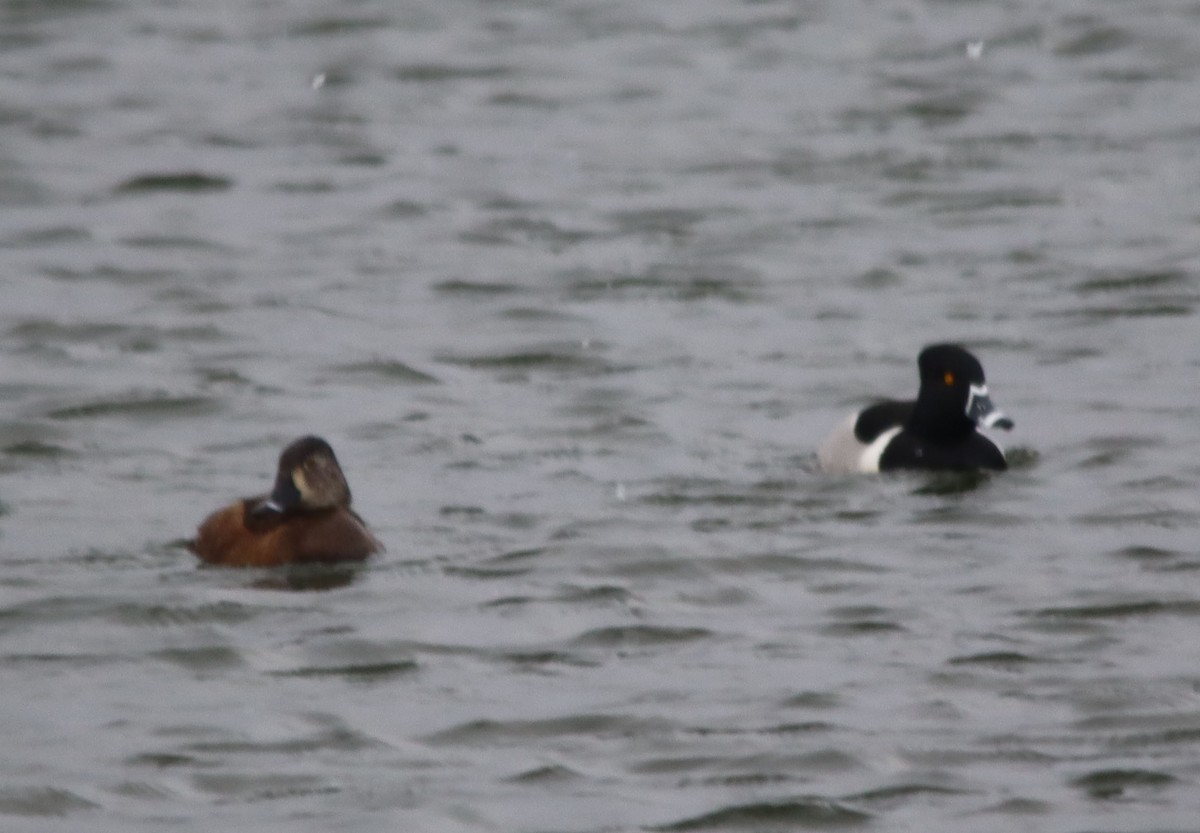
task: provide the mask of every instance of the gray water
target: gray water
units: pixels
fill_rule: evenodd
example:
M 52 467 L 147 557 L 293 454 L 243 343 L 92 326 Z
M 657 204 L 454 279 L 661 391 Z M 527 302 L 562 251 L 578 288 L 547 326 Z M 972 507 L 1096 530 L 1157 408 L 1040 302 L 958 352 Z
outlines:
M 1193 831 L 1200 827 L 1200 336 L 1200 4 L 1193 0 L 945 2 L 429 0 L 422 2 L 2 0 L 0 37 L 0 829 L 83 831 L 915 831 Z M 994 399 L 1016 419 L 1003 476 L 834 478 L 815 471 L 814 448 L 845 413 L 879 395 L 912 395 L 920 346 L 961 339 L 983 359 Z M 311 431 L 335 446 L 364 515 L 389 550 L 357 571 L 201 570 L 182 544 L 211 508 L 268 487 L 280 447 Z

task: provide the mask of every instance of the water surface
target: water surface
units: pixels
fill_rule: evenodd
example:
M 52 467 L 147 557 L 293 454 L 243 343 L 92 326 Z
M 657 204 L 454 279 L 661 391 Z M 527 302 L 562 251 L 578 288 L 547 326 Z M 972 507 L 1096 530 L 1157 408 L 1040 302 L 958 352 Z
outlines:
M 118 0 L 0 1 L 0 670 L 0 814 L 4 830 L 758 831 L 1193 830 L 1200 807 L 1200 614 L 1196 312 L 1199 295 L 1200 8 L 1191 2 L 739 2 L 135 3 Z M 963 340 L 982 357 L 994 397 L 1017 421 L 1004 476 L 829 478 L 814 469 L 822 435 L 872 396 L 912 393 L 917 350 L 932 340 Z M 261 572 L 200 569 L 181 545 L 210 508 L 268 485 L 279 448 L 308 431 L 329 438 L 386 553 L 358 570 Z

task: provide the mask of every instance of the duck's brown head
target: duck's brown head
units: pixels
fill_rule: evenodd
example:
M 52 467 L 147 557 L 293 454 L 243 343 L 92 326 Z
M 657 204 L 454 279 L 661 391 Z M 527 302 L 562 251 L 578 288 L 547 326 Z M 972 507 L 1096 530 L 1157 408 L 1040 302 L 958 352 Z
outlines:
M 309 512 L 348 507 L 351 502 L 351 493 L 345 477 L 329 444 L 319 436 L 305 436 L 294 441 L 285 448 L 280 457 L 275 483 L 270 496 L 253 510 L 254 515 Z

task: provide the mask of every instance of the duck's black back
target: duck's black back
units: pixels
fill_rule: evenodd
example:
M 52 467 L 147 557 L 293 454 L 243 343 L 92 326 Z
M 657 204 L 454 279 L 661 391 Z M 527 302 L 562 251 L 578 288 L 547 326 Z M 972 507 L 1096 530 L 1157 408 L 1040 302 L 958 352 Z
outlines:
M 887 430 L 907 425 L 912 415 L 915 403 L 911 401 L 881 401 L 862 410 L 854 426 L 855 439 L 868 446 Z

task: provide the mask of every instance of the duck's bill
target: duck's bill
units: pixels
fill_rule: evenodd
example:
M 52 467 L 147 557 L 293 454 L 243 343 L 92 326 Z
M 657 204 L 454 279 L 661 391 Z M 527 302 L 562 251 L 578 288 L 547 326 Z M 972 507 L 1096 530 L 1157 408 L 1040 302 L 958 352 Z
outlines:
M 1014 421 L 999 410 L 993 410 L 991 414 L 980 423 L 986 428 L 997 428 L 1005 430 L 1012 430 L 1015 424 Z
M 983 428 L 999 428 L 1005 430 L 1011 430 L 1014 426 L 1014 421 L 996 407 L 990 398 L 985 385 L 971 385 L 965 412 L 967 417 Z

